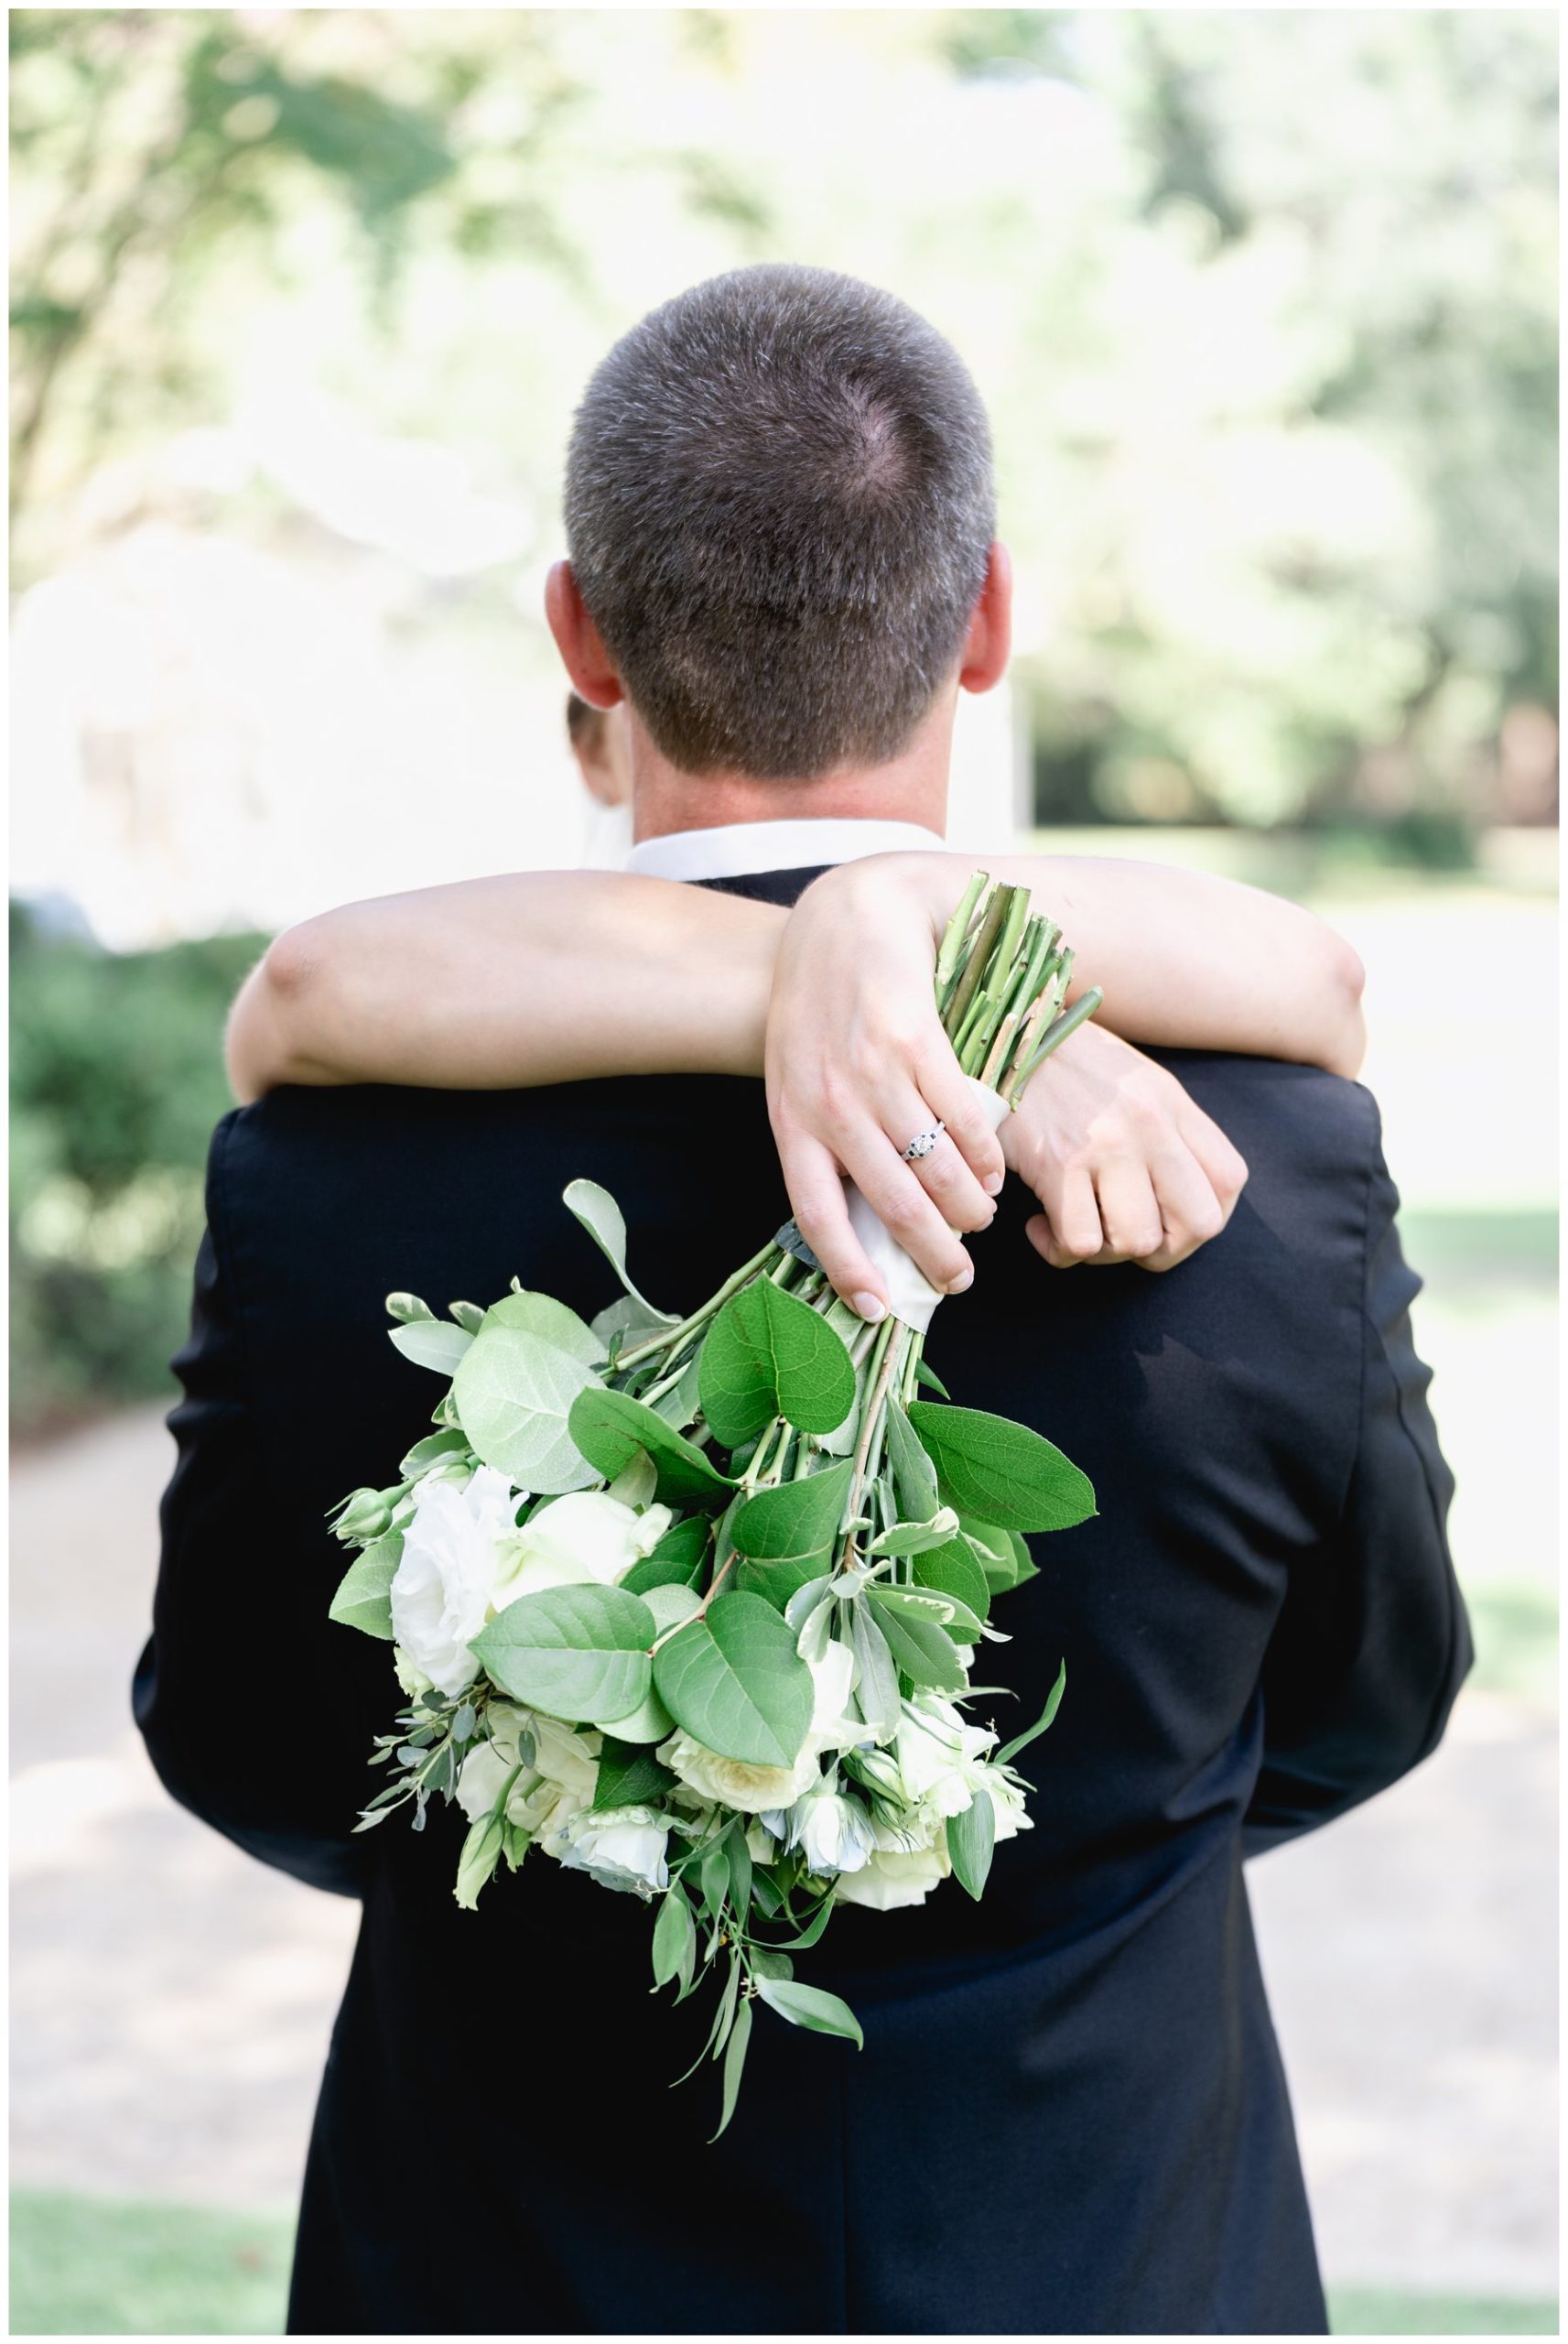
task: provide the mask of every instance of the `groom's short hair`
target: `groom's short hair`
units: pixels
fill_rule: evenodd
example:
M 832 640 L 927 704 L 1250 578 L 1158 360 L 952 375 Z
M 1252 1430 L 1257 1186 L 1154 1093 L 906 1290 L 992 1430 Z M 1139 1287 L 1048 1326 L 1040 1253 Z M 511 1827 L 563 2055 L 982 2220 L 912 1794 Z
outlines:
M 900 754 L 957 659 L 985 576 L 995 516 L 989 434 L 981 398 L 956 352 L 934 328 L 889 293 L 823 269 L 770 264 L 703 282 L 652 312 L 618 342 L 594 374 L 574 420 L 564 499 L 569 550 L 581 597 L 654 743 L 681 770 L 804 778 Z

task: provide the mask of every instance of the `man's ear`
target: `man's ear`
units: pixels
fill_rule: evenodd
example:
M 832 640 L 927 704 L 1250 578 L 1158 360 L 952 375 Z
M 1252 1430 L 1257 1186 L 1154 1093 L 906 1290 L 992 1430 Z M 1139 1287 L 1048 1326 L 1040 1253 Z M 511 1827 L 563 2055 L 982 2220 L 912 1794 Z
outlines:
M 591 707 L 607 711 L 624 699 L 622 685 L 582 600 L 570 563 L 563 559 L 553 564 L 547 576 L 545 600 L 547 623 L 574 689 Z
M 962 652 L 958 681 L 962 688 L 976 694 L 989 690 L 1000 681 L 1007 667 L 1011 650 L 1012 581 L 1011 558 L 1004 545 L 995 540 L 990 547 L 985 578 L 972 614 Z

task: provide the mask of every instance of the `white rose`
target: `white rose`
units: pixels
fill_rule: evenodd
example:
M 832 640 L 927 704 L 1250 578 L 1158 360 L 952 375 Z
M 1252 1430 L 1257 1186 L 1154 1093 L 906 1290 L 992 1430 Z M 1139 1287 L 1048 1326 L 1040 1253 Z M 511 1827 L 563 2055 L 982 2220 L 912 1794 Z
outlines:
M 791 1806 L 817 1780 L 820 1773 L 819 1758 L 807 1744 L 791 1768 L 768 1767 L 739 1761 L 715 1753 L 680 1731 L 658 1748 L 657 1757 L 679 1780 L 703 1797 L 750 1814 Z
M 497 1586 L 511 1565 L 518 1499 L 505 1477 L 489 1467 L 480 1467 L 465 1485 L 437 1478 L 419 1482 L 413 1494 L 413 1512 L 390 1592 L 395 1640 L 409 1665 L 448 1697 L 457 1695 L 471 1681 L 479 1666 L 470 1647 L 495 1607 Z
M 401 1648 L 394 1645 L 395 1672 L 401 1689 L 411 1699 L 432 1687 L 432 1681 L 424 1672 L 414 1666 Z
M 994 1731 L 968 1724 L 958 1710 L 938 1696 L 924 1692 L 902 1703 L 900 1720 L 890 1749 L 867 1753 L 861 1762 L 880 1790 L 932 1820 L 943 1820 L 969 1807 L 982 1779 L 982 1754 L 996 1743 Z
M 578 1731 L 563 1722 L 512 1703 L 492 1700 L 486 1711 L 492 1737 L 470 1751 L 460 1773 L 456 1796 L 470 1821 L 492 1810 L 508 1777 L 523 1767 L 505 1810 L 510 1819 L 536 1834 L 558 1826 L 593 1801 L 602 1738 L 596 1731 Z M 535 1753 L 532 1762 L 522 1761 L 519 1738 L 524 1731 L 531 1737 Z
M 586 1870 L 599 1883 L 646 1896 L 669 1885 L 665 1856 L 669 1822 L 646 1807 L 634 1807 L 578 1813 L 550 1830 L 540 1844 L 567 1868 Z
M 615 1584 L 655 1545 L 673 1518 L 668 1506 L 651 1505 L 639 1514 L 603 1492 L 581 1492 L 559 1497 L 523 1526 L 497 1601 L 498 1610 L 523 1596 L 569 1584 Z
M 807 1793 L 790 1811 L 787 1820 L 787 1845 L 798 1849 L 811 1871 L 816 1874 L 843 1873 L 862 1870 L 876 1851 L 875 1831 L 864 1809 L 843 1795 L 824 1788 Z
M 951 1866 L 944 1848 L 937 1846 L 909 1850 L 878 1850 L 862 1869 L 840 1875 L 834 1884 L 835 1901 L 882 1911 L 921 1904 L 933 1888 L 949 1874 Z

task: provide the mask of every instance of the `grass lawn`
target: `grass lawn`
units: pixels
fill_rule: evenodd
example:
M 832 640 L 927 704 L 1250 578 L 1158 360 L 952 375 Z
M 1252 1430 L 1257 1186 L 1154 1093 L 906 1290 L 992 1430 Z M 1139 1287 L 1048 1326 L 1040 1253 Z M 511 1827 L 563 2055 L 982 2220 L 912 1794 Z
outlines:
M 12 2196 L 10 2333 L 20 2336 L 72 2334 L 265 2335 L 282 2330 L 293 2222 L 286 2212 L 248 2215 L 160 2205 L 118 2203 L 23 2189 Z M 1339 2334 L 1555 2334 L 1558 2313 L 1554 2303 L 1411 2295 L 1375 2290 L 1331 2290 L 1333 2328 Z

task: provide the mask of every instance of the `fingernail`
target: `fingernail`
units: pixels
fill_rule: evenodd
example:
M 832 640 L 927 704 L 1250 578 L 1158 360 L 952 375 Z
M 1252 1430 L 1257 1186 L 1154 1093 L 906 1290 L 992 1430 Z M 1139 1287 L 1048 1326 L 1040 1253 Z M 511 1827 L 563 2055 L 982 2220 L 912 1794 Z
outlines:
M 956 1295 L 968 1289 L 973 1282 L 974 1272 L 972 1266 L 966 1268 L 949 1282 L 946 1291 L 950 1295 Z
M 855 1293 L 851 1297 L 853 1306 L 863 1319 L 872 1324 L 880 1322 L 886 1315 L 886 1306 L 879 1297 L 868 1291 Z
M 985 1192 L 993 1197 L 997 1196 L 1003 1188 L 1005 1177 L 1004 1173 L 997 1172 L 987 1177 L 982 1184 Z

